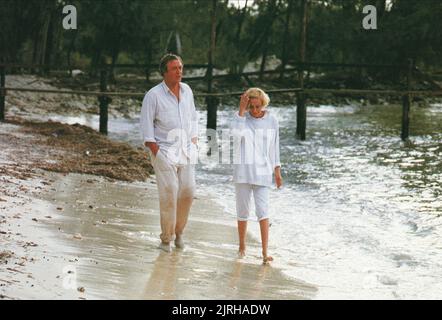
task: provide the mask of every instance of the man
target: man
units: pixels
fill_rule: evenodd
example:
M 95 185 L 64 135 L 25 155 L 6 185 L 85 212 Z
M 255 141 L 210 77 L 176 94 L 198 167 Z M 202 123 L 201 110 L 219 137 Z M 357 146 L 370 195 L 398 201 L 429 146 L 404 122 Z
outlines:
M 197 150 L 196 146 L 198 133 L 198 122 L 192 90 L 188 85 L 181 82 L 183 71 L 183 63 L 179 56 L 167 53 L 161 60 L 159 68 L 163 78 L 162 82 L 148 91 L 143 99 L 140 122 L 143 141 L 145 146 L 150 149 L 153 168 L 155 172 L 160 203 L 161 237 L 160 249 L 170 253 L 171 249 L 170 242 L 174 240 L 176 248 L 184 248 L 183 232 L 187 222 L 189 213 L 193 200 L 195 185 L 194 167 Z

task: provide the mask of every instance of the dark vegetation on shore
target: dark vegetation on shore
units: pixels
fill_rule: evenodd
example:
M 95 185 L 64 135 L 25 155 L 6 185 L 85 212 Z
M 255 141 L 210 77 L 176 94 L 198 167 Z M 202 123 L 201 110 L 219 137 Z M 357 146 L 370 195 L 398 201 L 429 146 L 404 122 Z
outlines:
M 141 148 L 136 149 L 126 143 L 113 141 L 103 135 L 88 127 L 77 124 L 71 125 L 64 124 L 57 122 L 34 122 L 16 118 L 8 120 L 11 123 L 23 126 L 22 131 L 28 134 L 32 134 L 35 138 L 32 143 L 46 146 L 51 155 L 46 159 L 42 159 L 34 164 L 36 167 L 45 170 L 64 173 L 79 173 L 103 176 L 114 179 L 132 182 L 135 181 L 143 181 L 153 173 L 153 169 L 151 165 L 146 151 Z

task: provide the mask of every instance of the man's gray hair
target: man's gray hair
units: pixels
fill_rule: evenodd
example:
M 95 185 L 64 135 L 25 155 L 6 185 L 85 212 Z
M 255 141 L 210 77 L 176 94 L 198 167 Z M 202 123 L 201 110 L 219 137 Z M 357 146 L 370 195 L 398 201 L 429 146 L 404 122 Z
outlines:
M 183 63 L 181 57 L 180 57 L 177 55 L 170 53 L 168 53 L 161 58 L 159 66 L 159 71 L 161 75 L 165 75 L 163 74 L 167 72 L 167 65 L 169 61 L 178 60 L 182 63 Z

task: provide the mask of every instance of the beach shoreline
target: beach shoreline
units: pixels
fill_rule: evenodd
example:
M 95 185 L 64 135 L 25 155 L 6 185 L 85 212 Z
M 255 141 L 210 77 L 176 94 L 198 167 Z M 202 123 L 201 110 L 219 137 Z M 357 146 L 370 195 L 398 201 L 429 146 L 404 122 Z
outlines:
M 158 198 L 154 178 L 150 176 L 140 183 L 84 173 L 52 172 L 36 168 L 34 160 L 47 156 L 52 146 L 43 144 L 32 144 L 37 134 L 23 131 L 22 125 L 5 123 L 0 125 L 1 143 L 4 151 L 0 159 L 2 168 L 0 234 L 3 243 L 0 262 L 0 299 L 7 299 L 308 299 L 313 298 L 317 289 L 310 285 L 290 278 L 273 266 L 263 266 L 259 255 L 260 243 L 249 236 L 250 255 L 241 261 L 236 258 L 236 233 L 235 222 L 228 219 L 217 219 L 223 212 L 202 190 L 198 190 L 186 233 L 186 250 L 174 250 L 169 254 L 158 250 L 159 219 Z

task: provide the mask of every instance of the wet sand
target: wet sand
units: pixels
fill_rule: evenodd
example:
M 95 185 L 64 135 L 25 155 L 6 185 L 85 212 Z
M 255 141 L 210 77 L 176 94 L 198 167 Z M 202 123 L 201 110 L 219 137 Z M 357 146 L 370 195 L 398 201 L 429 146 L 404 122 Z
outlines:
M 310 285 L 288 278 L 273 266 L 262 265 L 259 255 L 260 245 L 255 239 L 248 238 L 250 255 L 240 261 L 236 257 L 236 229 L 234 225 L 210 223 L 211 218 L 223 211 L 200 193 L 196 196 L 186 234 L 186 249 L 164 253 L 157 248 L 159 241 L 159 225 L 158 198 L 154 182 L 151 178 L 145 183 L 112 182 L 104 178 L 75 174 L 61 176 L 50 172 L 52 179 L 56 180 L 50 190 L 28 204 L 24 210 L 33 210 L 20 225 L 22 233 L 31 235 L 32 242 L 38 245 L 32 249 L 33 262 L 29 262 L 18 272 L 10 272 L 0 278 L 13 283 L 3 290 L 3 295 L 10 298 L 27 299 L 248 299 L 308 299 L 314 296 L 316 289 Z M 32 217 L 38 217 L 36 222 Z
M 0 157 L 1 168 L 6 170 L 1 178 L 0 209 L 0 237 L 2 245 L 0 252 L 0 299 L 307 299 L 314 298 L 317 288 L 286 276 L 278 269 L 278 261 L 269 266 L 261 265 L 260 242 L 248 237 L 248 254 L 245 259 L 237 260 L 237 237 L 235 221 L 232 217 L 223 217 L 223 210 L 198 189 L 185 235 L 186 249 L 165 253 L 158 249 L 160 231 L 158 197 L 154 179 L 150 177 L 144 182 L 125 182 L 104 177 L 73 173 L 63 174 L 32 168 L 32 158 L 16 155 L 31 150 L 34 158 L 49 154 L 44 145 L 22 144 L 26 141 L 32 141 L 32 134 L 17 134 L 19 127 L 2 123 L 1 137 L 15 138 L 17 143 L 12 146 L 6 138 L 0 141 L 4 151 Z

